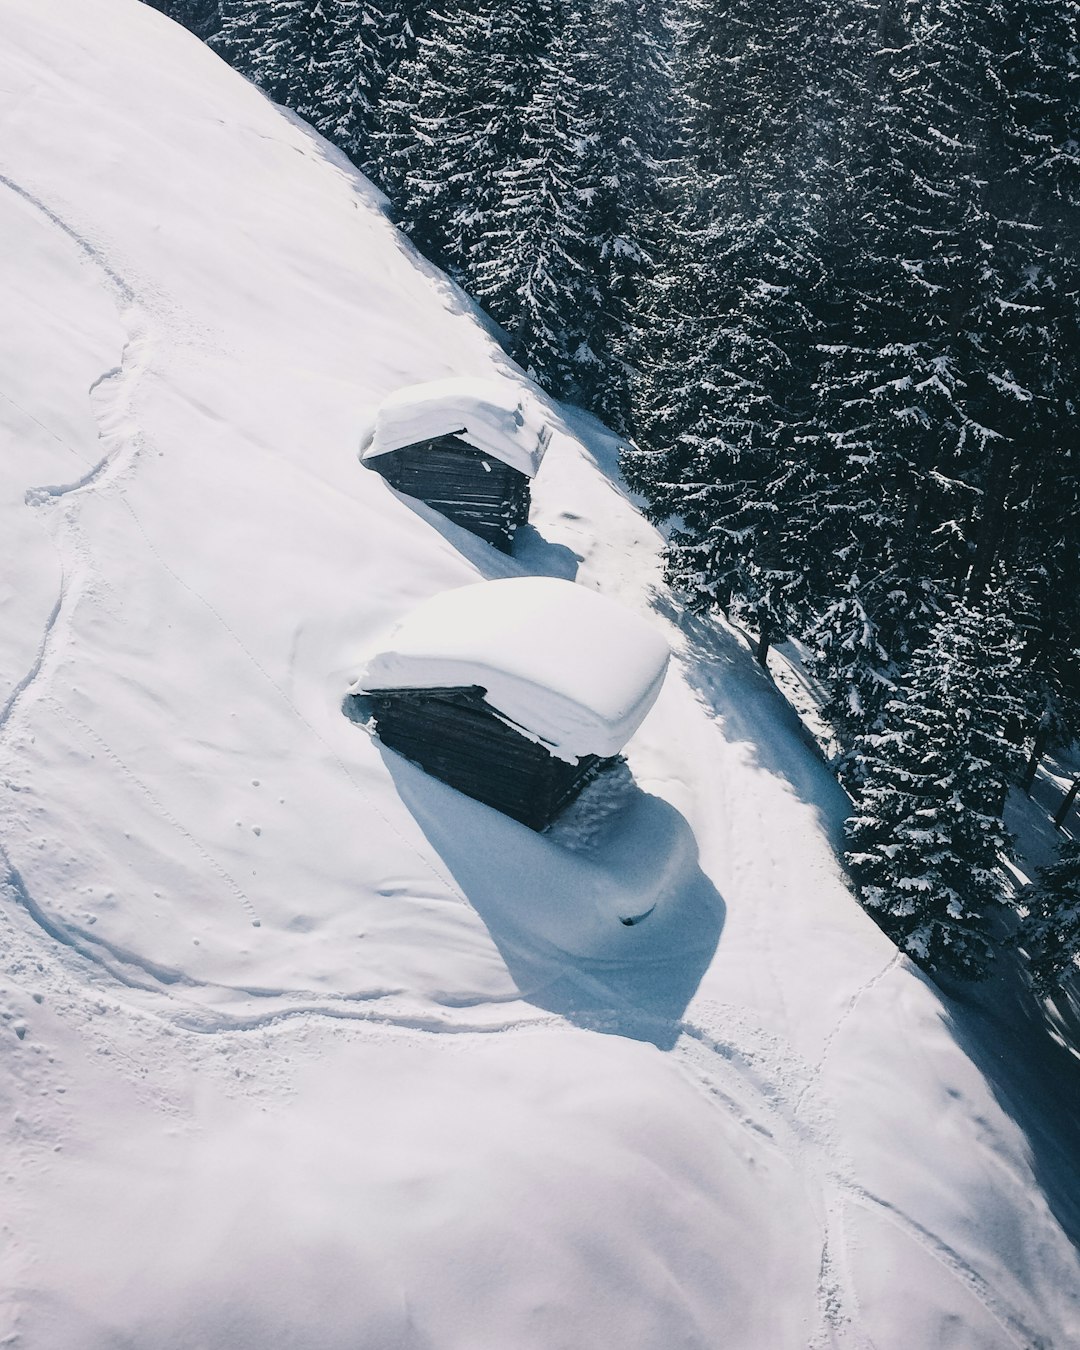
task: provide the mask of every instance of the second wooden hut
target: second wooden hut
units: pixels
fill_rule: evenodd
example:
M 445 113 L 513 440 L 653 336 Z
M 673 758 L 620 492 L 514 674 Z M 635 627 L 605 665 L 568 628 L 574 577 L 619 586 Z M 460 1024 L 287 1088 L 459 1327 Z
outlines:
M 528 519 L 531 479 L 536 475 L 552 435 L 551 425 L 537 401 L 515 381 L 450 378 L 399 389 L 379 406 L 373 427 L 361 447 L 361 463 L 381 474 L 397 491 L 418 499 L 505 552 L 510 552 L 515 532 Z

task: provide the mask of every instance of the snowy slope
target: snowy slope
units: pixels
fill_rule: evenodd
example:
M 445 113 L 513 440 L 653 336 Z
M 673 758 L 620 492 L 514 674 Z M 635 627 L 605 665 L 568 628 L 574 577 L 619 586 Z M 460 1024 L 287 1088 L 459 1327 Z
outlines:
M 461 294 L 411 252 L 381 213 L 379 197 L 329 146 L 273 107 L 187 34 L 135 0 L 4 0 L 0 7 L 0 252 L 0 607 L 0 1342 L 35 1349 L 596 1350 L 1065 1347 L 1080 1342 L 1080 1267 L 1064 1231 L 1069 1187 L 1044 1140 L 971 1057 L 959 1015 L 892 949 L 847 892 L 831 849 L 844 804 L 745 652 L 718 629 L 683 615 L 660 585 L 656 537 L 612 478 L 615 442 L 585 418 L 552 444 L 534 487 L 534 521 L 513 561 L 398 496 L 356 462 L 357 439 L 381 400 L 402 384 L 456 375 L 517 377 Z M 573 578 L 639 610 L 676 651 L 660 699 L 628 747 L 629 772 L 544 837 L 456 794 L 384 751 L 340 711 L 363 657 L 409 608 L 444 588 L 524 572 Z M 617 923 L 628 902 L 655 913 L 632 929 Z

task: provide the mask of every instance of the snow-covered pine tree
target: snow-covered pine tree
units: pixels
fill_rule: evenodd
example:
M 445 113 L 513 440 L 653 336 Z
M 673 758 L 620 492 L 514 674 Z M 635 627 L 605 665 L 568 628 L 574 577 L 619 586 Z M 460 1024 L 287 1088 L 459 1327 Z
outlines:
M 1017 941 L 1027 951 L 1034 988 L 1042 997 L 1051 994 L 1080 968 L 1080 840 L 1068 839 L 1063 842 L 1056 860 L 1039 870 L 1037 881 L 1023 892 L 1021 899 L 1025 912 L 1022 918 Z
M 826 87 L 826 70 L 835 65 L 837 37 L 831 19 L 794 0 L 772 7 L 766 20 L 759 5 L 740 0 L 719 11 L 704 0 L 684 0 L 676 11 L 674 71 L 682 154 L 667 178 L 665 212 L 653 230 L 655 265 L 639 311 L 633 429 L 638 445 L 623 458 L 629 480 L 649 497 L 654 515 L 678 520 L 668 549 L 669 577 L 699 605 L 736 609 L 760 632 L 762 661 L 770 641 L 802 620 L 814 587 L 814 559 L 825 555 L 817 540 L 823 517 L 810 519 L 800 505 L 811 485 L 797 439 L 805 417 L 817 320 L 812 299 L 821 282 L 820 232 L 813 215 L 829 160 L 823 138 L 838 112 Z
M 863 578 L 861 602 L 892 662 L 902 664 L 933 622 L 943 597 L 963 588 L 974 603 L 997 562 L 1014 571 L 1047 568 L 1052 576 L 1076 548 L 1076 499 L 1064 444 L 1080 375 L 1079 288 L 1072 246 L 1078 227 L 1075 160 L 1066 149 L 1080 134 L 1076 42 L 1075 5 L 999 3 L 974 7 L 953 0 L 934 0 L 918 6 L 882 7 L 883 38 L 871 63 L 864 115 L 850 126 L 842 158 L 850 176 L 830 257 L 825 314 L 832 317 L 816 385 L 816 412 L 804 445 L 820 480 L 834 486 L 828 509 L 841 536 L 835 554 Z M 855 611 L 841 649 L 858 647 L 862 618 Z
M 376 140 L 382 181 L 399 211 L 403 224 L 424 251 L 439 260 L 454 277 L 469 287 L 487 259 L 492 218 L 501 200 L 501 178 L 507 167 L 522 157 L 522 118 L 543 76 L 556 22 L 554 0 L 480 0 L 467 4 L 450 4 L 428 16 L 426 33 L 417 39 L 414 51 L 386 82 Z
M 1008 843 L 1001 812 L 1008 780 L 1016 765 L 1016 750 L 1004 732 L 1016 709 L 1017 641 L 995 591 L 976 610 L 958 603 L 932 629 L 927 644 L 917 651 L 885 709 L 882 730 L 866 734 L 857 745 L 863 784 L 848 830 L 847 859 L 865 905 L 902 950 L 929 970 L 960 977 L 979 977 L 987 971 L 991 950 L 990 928 L 995 905 L 1006 897 L 1000 859 Z
M 993 566 L 1004 566 L 1020 588 L 1025 621 L 1024 678 L 1031 695 L 1029 723 L 1032 772 L 1043 750 L 1080 735 L 1080 592 L 1073 579 L 1080 550 L 1080 467 L 1073 429 L 1080 411 L 1080 280 L 1080 160 L 1073 151 L 1080 140 L 1080 6 L 1073 0 L 994 1 L 986 16 L 995 82 L 983 133 L 984 195 L 994 224 L 985 264 L 985 300 L 974 325 L 979 333 L 978 360 L 971 383 L 973 416 L 1001 432 L 989 450 L 971 531 L 974 543 L 967 591 L 976 597 Z
M 979 198 L 971 99 L 957 81 L 972 67 L 987 64 L 967 17 L 949 0 L 934 0 L 928 5 L 867 10 L 865 22 L 879 40 L 876 50 L 867 50 L 860 76 L 863 98 L 859 115 L 844 125 L 840 153 L 845 179 L 832 207 L 827 278 L 820 311 L 825 320 L 804 451 L 830 489 L 828 504 L 845 568 L 863 578 L 860 599 L 888 656 L 901 663 L 924 638 L 944 598 L 958 591 L 969 562 L 967 523 L 978 491 L 975 477 L 993 430 L 974 421 L 968 410 L 970 332 L 964 320 L 977 302 L 986 222 Z
M 220 0 L 220 24 L 210 44 L 232 67 L 264 89 L 262 72 L 265 46 L 270 39 L 270 28 L 272 13 L 269 0 Z
M 269 37 L 265 50 L 264 77 L 271 81 L 264 86 L 271 97 L 291 108 L 320 131 L 328 128 L 330 112 L 326 96 L 335 37 L 334 14 L 335 0 L 270 0 Z
M 236 68 L 261 87 L 272 99 L 289 107 L 321 130 L 326 121 L 322 110 L 333 35 L 332 10 L 334 0 L 221 0 L 221 27 L 212 44 Z
M 157 9 L 168 17 L 181 24 L 203 40 L 207 40 L 217 32 L 221 21 L 219 0 L 144 0 L 153 7 Z
M 683 421 L 675 451 L 682 456 L 689 440 L 698 442 L 679 474 L 679 496 L 673 502 L 678 523 L 670 538 L 667 560 L 668 579 L 700 608 L 716 605 L 748 623 L 759 634 L 758 659 L 764 665 L 769 644 L 789 631 L 799 631 L 813 575 L 805 561 L 813 552 L 814 525 L 798 509 L 804 473 L 795 444 L 800 386 L 798 366 L 811 344 L 814 319 L 803 300 L 804 288 L 815 264 L 812 256 L 797 258 L 790 233 L 776 252 L 742 248 L 724 229 L 717 252 L 706 258 L 755 283 L 749 288 L 738 287 L 722 319 L 705 323 L 710 333 L 699 354 L 685 353 L 686 371 L 700 371 L 701 391 L 709 397 L 705 416 L 689 427 Z M 757 221 L 749 235 L 759 247 L 768 226 Z M 677 337 L 690 336 L 690 324 Z M 668 371 L 677 363 L 668 357 Z
M 575 351 L 585 334 L 588 314 L 597 308 L 600 293 L 596 253 L 590 248 L 587 164 L 596 129 L 584 101 L 581 63 L 588 55 L 579 12 L 565 13 L 549 54 L 540 61 L 538 86 L 522 115 L 520 156 L 506 161 L 496 177 L 496 199 L 488 221 L 483 257 L 476 261 L 474 284 L 479 298 L 513 336 L 516 353 L 536 378 L 560 398 L 577 394 Z
M 877 628 L 862 599 L 862 584 L 858 574 L 853 574 L 838 596 L 812 624 L 805 637 L 811 651 L 810 668 L 826 692 L 821 711 L 835 732 L 842 750 L 849 751 L 858 736 L 874 729 L 885 703 L 895 690 L 892 667 L 888 655 L 879 638 Z M 837 766 L 838 774 L 849 788 L 858 789 L 858 767 L 854 757 L 843 754 Z
M 605 0 L 598 6 L 565 5 L 534 95 L 522 117 L 520 153 L 506 161 L 499 174 L 472 283 L 478 296 L 515 337 L 517 354 L 554 393 L 579 401 L 619 426 L 627 414 L 624 366 L 629 326 L 645 256 L 639 238 L 655 188 L 659 156 L 664 144 L 668 98 L 663 29 L 656 0 Z
M 377 175 L 371 142 L 377 108 L 387 76 L 412 46 L 415 0 L 220 0 L 220 26 L 211 44 L 234 66 L 274 98 L 299 113 L 367 172 Z
M 661 0 L 605 0 L 584 12 L 593 29 L 585 47 L 586 60 L 578 67 L 588 79 L 584 100 L 595 131 L 588 141 L 581 187 L 587 208 L 588 238 L 597 273 L 598 302 L 588 314 L 584 335 L 573 347 L 580 401 L 622 430 L 629 421 L 629 362 L 634 345 L 634 318 L 649 268 L 648 233 L 661 199 L 660 178 L 674 147 L 675 131 L 672 115 L 672 37 Z
M 318 128 L 358 166 L 377 180 L 378 168 L 372 143 L 378 109 L 387 75 L 398 58 L 399 48 L 411 44 L 411 2 L 403 12 L 400 3 L 389 0 L 384 4 L 369 0 L 333 0 L 325 63 L 320 72 L 320 82 L 312 92 L 318 108 Z

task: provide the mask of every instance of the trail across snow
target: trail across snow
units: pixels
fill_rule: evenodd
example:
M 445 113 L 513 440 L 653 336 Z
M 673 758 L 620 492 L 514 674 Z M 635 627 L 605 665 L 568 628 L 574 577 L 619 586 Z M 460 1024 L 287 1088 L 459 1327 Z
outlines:
M 280 113 L 188 35 L 136 0 L 8 0 L 0 14 L 0 267 L 16 318 L 0 349 L 0 1141 L 0 1342 L 44 1350 L 192 1347 L 573 1350 L 779 1350 L 1066 1347 L 1080 1340 L 1080 1270 L 1029 1137 L 961 1047 L 955 1012 L 885 941 L 848 894 L 832 850 L 845 805 L 750 657 L 727 631 L 684 614 L 660 582 L 659 540 L 617 482 L 615 438 L 571 411 L 534 484 L 534 512 L 513 559 L 503 557 L 357 466 L 356 443 L 381 400 L 405 383 L 510 372 L 483 318 L 389 226 L 378 194 L 296 119 Z M 628 766 L 543 837 L 425 777 L 341 715 L 345 693 L 376 638 L 431 594 L 476 580 L 534 573 L 571 579 L 636 609 L 674 648 L 672 673 L 628 750 Z M 628 903 L 649 918 L 624 927 Z

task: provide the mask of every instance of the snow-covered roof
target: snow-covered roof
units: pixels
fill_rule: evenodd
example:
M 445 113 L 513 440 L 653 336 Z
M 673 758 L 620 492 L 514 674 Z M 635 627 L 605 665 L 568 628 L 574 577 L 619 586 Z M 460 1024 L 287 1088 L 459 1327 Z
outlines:
M 487 701 L 502 716 L 569 762 L 588 754 L 606 757 L 618 753 L 641 723 L 658 695 L 670 653 L 662 634 L 635 613 L 593 591 L 567 581 L 543 577 L 524 577 L 481 582 L 438 594 L 416 608 L 398 626 L 385 649 L 371 659 L 353 688 L 354 692 L 409 688 L 451 688 L 481 686 Z
M 361 460 L 366 463 L 384 454 L 447 434 L 456 434 L 470 445 L 502 461 L 530 477 L 536 476 L 551 436 L 551 426 L 541 404 L 520 385 L 509 379 L 493 380 L 465 377 L 455 377 L 403 387 L 385 399 L 376 412 L 375 422 L 361 444 Z

